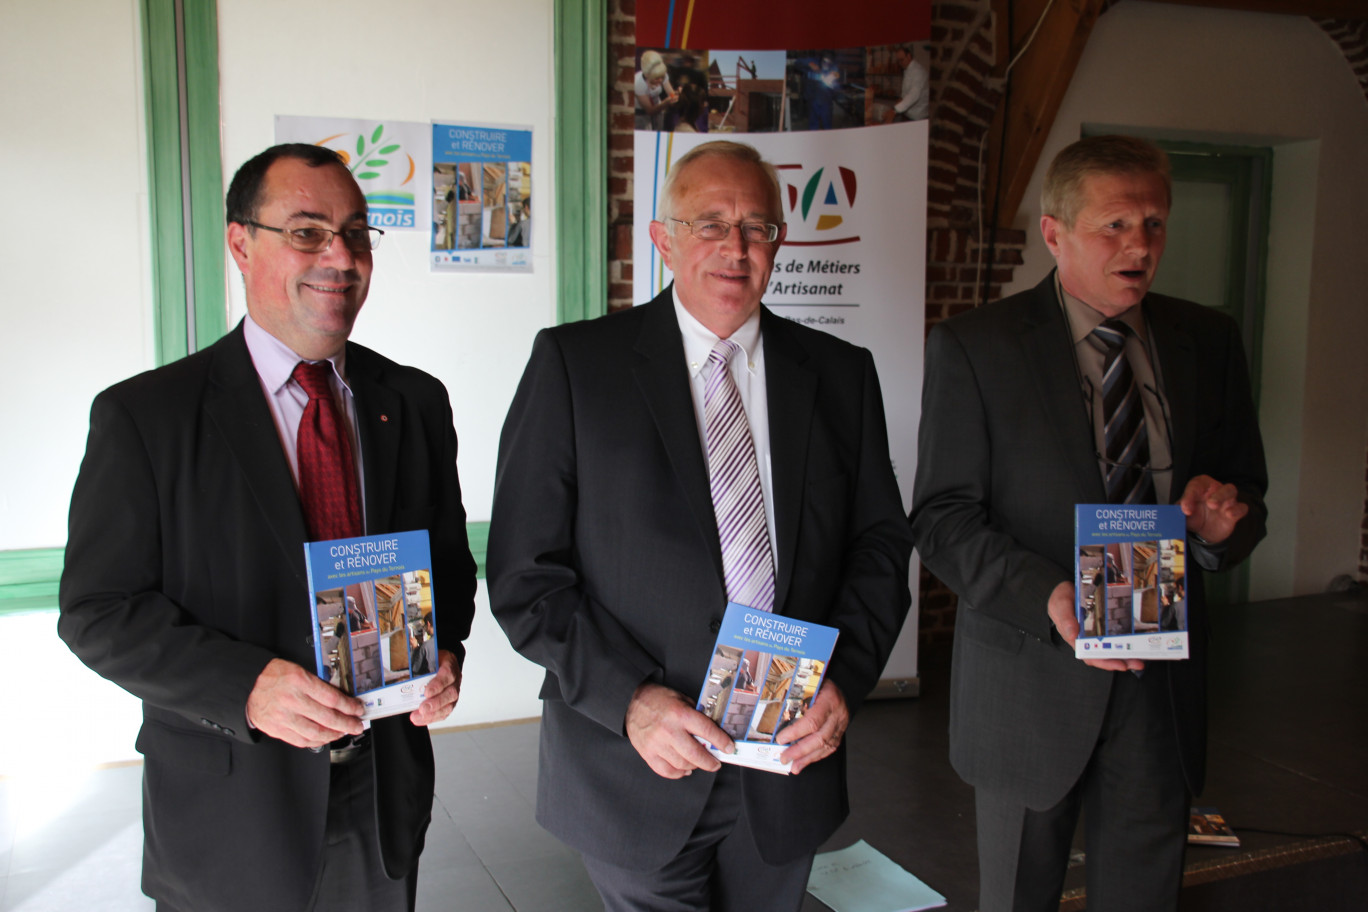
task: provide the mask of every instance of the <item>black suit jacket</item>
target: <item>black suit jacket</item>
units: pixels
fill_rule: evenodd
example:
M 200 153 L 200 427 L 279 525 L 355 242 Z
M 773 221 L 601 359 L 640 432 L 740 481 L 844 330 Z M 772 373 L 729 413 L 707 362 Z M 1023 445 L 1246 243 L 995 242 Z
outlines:
M 201 353 L 113 386 L 94 399 L 88 445 L 73 495 L 60 601 L 59 634 L 88 666 L 142 699 L 145 719 L 136 744 L 144 756 L 144 891 L 179 908 L 202 910 L 299 909 L 306 906 L 320 865 L 329 782 L 329 754 L 295 748 L 248 729 L 245 702 L 261 670 L 275 656 L 314 668 L 303 544 L 306 526 L 291 474 L 240 327 Z M 473 615 L 475 567 L 469 552 L 456 465 L 457 444 L 446 392 L 436 379 L 349 343 L 345 361 L 355 401 L 364 464 L 367 532 L 430 530 L 440 644 L 460 655 Z M 428 733 L 400 715 L 373 723 L 382 852 L 390 876 L 404 876 L 417 864 L 433 796 L 433 763 Z
M 1100 731 L 1113 674 L 1085 666 L 1052 628 L 1046 612 L 1048 597 L 1058 583 L 1073 580 L 1074 504 L 1106 502 L 1065 314 L 1057 301 L 1053 272 L 1034 289 L 947 320 L 934 328 L 927 342 L 925 384 L 912 522 L 919 552 L 927 567 L 959 595 L 952 676 L 951 760 L 968 783 L 1017 793 L 1033 809 L 1054 806 L 1080 776 Z M 1172 497 L 1176 502 L 1190 478 L 1203 473 L 1236 486 L 1251 510 L 1222 548 L 1211 550 L 1190 539 L 1188 568 L 1191 659 L 1149 663 L 1146 673 L 1167 676 L 1185 775 L 1191 792 L 1200 792 L 1204 778 L 1206 623 L 1201 570 L 1223 570 L 1243 560 L 1265 533 L 1267 473 L 1238 330 L 1231 319 L 1198 305 L 1152 293 L 1142 302 L 1172 423 Z
M 519 652 L 546 668 L 537 814 L 540 822 L 563 841 L 595 857 L 629 868 L 653 869 L 678 853 L 702 809 L 714 776 L 702 773 L 672 781 L 654 775 L 623 734 L 624 715 L 636 686 L 652 680 L 696 699 L 705 676 L 726 600 L 719 541 L 672 292 L 668 288 L 652 303 L 594 321 L 564 325 L 540 333 L 503 429 L 488 551 L 492 610 Z M 777 549 L 776 612 L 835 626 L 842 631 L 828 672 L 854 711 L 876 682 L 910 603 L 907 575 L 911 544 L 891 466 L 878 379 L 869 352 L 762 311 Z M 761 854 L 774 863 L 813 851 L 847 815 L 843 750 L 792 777 L 743 769 L 745 798 Z

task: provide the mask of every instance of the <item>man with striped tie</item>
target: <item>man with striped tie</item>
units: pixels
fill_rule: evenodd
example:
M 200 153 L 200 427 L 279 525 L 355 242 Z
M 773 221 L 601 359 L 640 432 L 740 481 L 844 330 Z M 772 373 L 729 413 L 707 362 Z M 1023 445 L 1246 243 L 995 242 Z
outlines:
M 488 552 L 491 606 L 516 650 L 546 668 L 537 816 L 544 827 L 579 851 L 607 909 L 798 909 L 814 853 L 847 814 L 842 739 L 850 717 L 876 682 L 910 603 L 907 580 L 911 541 L 890 462 L 879 384 L 869 352 L 773 315 L 760 303 L 785 231 L 776 172 L 748 145 L 712 141 L 679 158 L 667 177 L 652 238 L 675 281 L 651 303 L 589 322 L 558 326 L 540 333 L 502 432 Z M 695 706 L 727 601 L 839 628 L 840 634 L 825 682 L 807 713 L 778 736 L 795 775 L 786 776 L 719 763 L 696 738 L 728 751 L 732 740 Z
M 1202 788 L 1204 772 L 1206 635 L 1202 572 L 1228 569 L 1245 558 L 1264 534 L 1266 470 L 1238 328 L 1230 319 L 1199 305 L 1148 292 L 1163 253 L 1171 193 L 1167 157 L 1151 143 L 1130 137 L 1102 136 L 1074 142 L 1052 161 L 1043 184 L 1041 230 L 1058 268 L 1034 289 L 947 320 L 930 333 L 912 525 L 925 565 L 959 595 L 952 677 L 951 759 L 958 773 L 976 789 L 980 877 L 980 910 L 1057 910 L 1076 821 L 1086 804 L 1088 908 L 1160 910 L 1176 907 L 1190 797 Z M 1073 505 L 1094 502 L 1179 504 L 1187 517 L 1191 658 L 1185 662 L 1081 661 L 1074 657 Z

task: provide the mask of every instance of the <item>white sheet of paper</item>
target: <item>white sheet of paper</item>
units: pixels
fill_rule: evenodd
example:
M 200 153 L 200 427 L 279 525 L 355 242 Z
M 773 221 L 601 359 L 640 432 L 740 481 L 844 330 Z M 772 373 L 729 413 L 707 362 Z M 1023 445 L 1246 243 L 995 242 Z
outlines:
M 806 890 L 836 912 L 915 912 L 947 905 L 945 898 L 864 841 L 860 841 L 845 849 L 816 855 Z

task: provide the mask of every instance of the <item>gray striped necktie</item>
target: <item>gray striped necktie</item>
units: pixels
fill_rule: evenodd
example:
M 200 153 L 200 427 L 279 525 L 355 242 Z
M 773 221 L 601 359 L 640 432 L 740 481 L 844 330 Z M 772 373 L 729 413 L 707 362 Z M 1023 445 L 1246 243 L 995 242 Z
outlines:
M 772 555 L 754 444 L 740 394 L 727 363 L 734 354 L 746 357 L 740 345 L 729 340 L 720 340 L 709 354 L 710 371 L 705 382 L 704 404 L 706 443 L 711 492 L 719 534 L 727 596 L 729 600 L 760 610 L 773 611 L 775 585 Z
M 1094 345 L 1104 353 L 1103 380 L 1103 397 L 1105 480 L 1108 503 L 1155 503 L 1155 495 L 1152 477 L 1146 469 L 1150 461 L 1148 438 L 1143 406 L 1129 360 L 1124 351 L 1125 341 L 1132 329 L 1123 321 L 1109 318 L 1090 333 Z

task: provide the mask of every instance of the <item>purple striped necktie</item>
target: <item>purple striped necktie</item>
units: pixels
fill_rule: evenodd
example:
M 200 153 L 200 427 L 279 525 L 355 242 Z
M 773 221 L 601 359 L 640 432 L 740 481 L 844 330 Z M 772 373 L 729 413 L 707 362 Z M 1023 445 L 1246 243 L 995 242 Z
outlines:
M 727 596 L 729 600 L 763 611 L 773 611 L 775 581 L 772 554 L 754 444 L 740 394 L 728 364 L 734 354 L 746 355 L 739 344 L 721 339 L 709 354 L 710 371 L 705 382 L 704 405 L 707 454 L 712 498 L 718 527 Z

